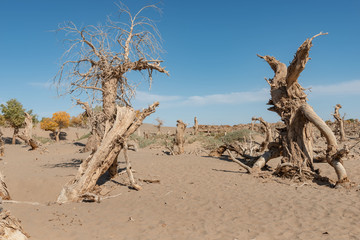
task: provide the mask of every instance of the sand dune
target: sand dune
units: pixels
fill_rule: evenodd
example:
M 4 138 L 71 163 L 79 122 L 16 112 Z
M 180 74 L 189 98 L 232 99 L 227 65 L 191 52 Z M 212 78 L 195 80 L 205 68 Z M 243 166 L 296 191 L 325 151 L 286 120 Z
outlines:
M 101 182 L 103 195 L 116 197 L 105 199 L 99 203 L 72 203 L 60 205 L 54 203 L 62 187 L 76 172 L 80 161 L 86 157 L 89 153 L 80 153 L 81 146 L 74 144 L 77 130 L 79 135 L 87 133 L 86 129 L 68 129 L 68 140 L 47 145 L 48 152 L 28 151 L 29 147 L 21 145 L 6 145 L 6 155 L 0 162 L 0 168 L 4 174 L 12 199 L 20 201 L 40 202 L 40 205 L 4 203 L 4 207 L 22 221 L 23 228 L 31 235 L 32 239 L 42 240 L 125 239 L 231 239 L 345 239 L 360 239 L 360 192 L 355 190 L 335 189 L 312 182 L 301 183 L 275 178 L 264 178 L 252 176 L 225 157 L 215 158 L 185 154 L 180 156 L 169 156 L 162 153 L 161 149 L 142 149 L 138 152 L 130 151 L 129 156 L 132 161 L 136 179 L 144 188 L 140 191 L 130 190 L 127 186 L 128 182 L 126 174 L 121 174 L 112 180 Z M 345 161 L 345 166 L 352 181 L 359 182 L 360 175 L 359 158 Z M 319 163 L 315 166 L 320 168 L 324 175 L 336 180 L 335 172 L 325 163 Z M 120 168 L 124 168 L 123 155 L 119 158 Z M 142 180 L 160 180 L 160 183 L 147 183 Z M 11 136 L 11 131 L 5 130 L 5 136 Z M 35 132 L 45 137 L 48 133 Z M 276 166 L 278 162 L 274 161 L 269 165 Z M 86 139 L 79 142 L 84 144 Z M 148 126 L 147 130 L 153 130 Z

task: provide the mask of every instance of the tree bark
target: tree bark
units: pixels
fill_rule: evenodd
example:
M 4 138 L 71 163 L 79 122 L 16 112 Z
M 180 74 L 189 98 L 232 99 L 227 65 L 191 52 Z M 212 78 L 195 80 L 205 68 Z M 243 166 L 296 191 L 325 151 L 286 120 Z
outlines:
M 96 152 L 91 153 L 89 157 L 80 165 L 78 172 L 74 179 L 73 179 L 66 184 L 62 190 L 56 202 L 62 203 L 72 201 L 82 201 L 87 194 L 93 191 L 97 181 L 101 175 L 105 173 L 113 163 L 123 147 L 123 144 L 130 135 L 141 125 L 143 120 L 149 115 L 155 112 L 155 108 L 160 104 L 157 102 L 141 112 L 138 112 L 129 107 L 117 107 L 117 113 L 115 121 L 112 127 L 104 137 Z
M 281 148 L 279 151 L 281 154 L 283 163 L 287 162 L 304 169 L 309 168 L 314 172 L 313 162 L 312 129 L 311 125 L 313 124 L 324 134 L 327 139 L 328 148 L 327 161 L 336 171 L 338 178 L 338 183 L 346 182 L 348 181 L 345 169 L 341 163 L 341 158 L 346 154 L 346 150 L 338 150 L 335 137 L 322 119 L 318 117 L 312 109 L 307 103 L 307 96 L 298 81 L 300 74 L 305 68 L 306 63 L 309 59 L 309 53 L 314 38 L 323 34 L 321 33 L 307 40 L 298 48 L 293 60 L 288 67 L 273 57 L 269 56 L 258 56 L 266 61 L 274 71 L 275 75 L 273 79 L 267 80 L 271 88 L 271 98 L 268 104 L 273 106 L 268 109 L 275 112 L 280 116 L 286 127 L 280 130 L 280 144 Z
M 339 104 L 338 103 L 335 107 L 334 114 L 332 114 L 334 117 L 337 123 L 337 127 L 340 134 L 340 141 L 342 142 L 347 140 L 344 128 L 344 119 L 340 116 L 339 109 L 343 107 Z
M 175 140 L 175 145 L 177 148 L 178 149 L 173 152 L 178 155 L 185 153 L 184 152 L 184 145 L 185 141 L 184 137 L 186 128 L 187 125 L 180 120 L 177 120 L 177 126 Z
M 56 142 L 59 142 L 60 140 L 60 136 L 59 138 L 60 133 L 60 129 L 58 129 L 55 133 L 55 138 Z
M 13 136 L 12 141 L 12 145 L 16 144 L 16 138 L 19 131 L 19 128 L 14 128 Z

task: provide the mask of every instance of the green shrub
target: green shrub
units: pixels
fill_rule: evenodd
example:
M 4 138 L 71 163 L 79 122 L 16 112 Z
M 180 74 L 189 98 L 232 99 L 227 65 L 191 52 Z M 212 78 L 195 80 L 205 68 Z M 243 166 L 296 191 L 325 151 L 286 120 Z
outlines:
M 245 140 L 245 137 L 248 137 L 250 135 L 251 131 L 248 129 L 243 129 L 239 130 L 228 133 L 222 137 L 221 138 L 222 142 L 224 142 L 226 144 L 230 144 L 236 141 L 237 141 L 241 142 Z

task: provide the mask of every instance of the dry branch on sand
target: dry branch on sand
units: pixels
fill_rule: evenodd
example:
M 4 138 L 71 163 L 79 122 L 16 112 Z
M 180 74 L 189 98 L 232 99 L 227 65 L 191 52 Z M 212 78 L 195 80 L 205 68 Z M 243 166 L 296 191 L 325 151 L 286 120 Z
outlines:
M 305 66 L 309 59 L 309 52 L 312 46 L 312 41 L 318 36 L 327 34 L 320 33 L 305 41 L 298 49 L 293 60 L 288 67 L 273 57 L 269 56 L 258 56 L 266 61 L 275 73 L 274 79 L 266 79 L 270 86 L 271 98 L 267 104 L 272 106 L 268 110 L 276 112 L 284 123 L 286 127 L 278 129 L 279 133 L 279 138 L 275 141 L 269 143 L 267 151 L 259 157 L 253 165 L 251 171 L 254 172 L 260 171 L 271 159 L 282 156 L 281 162 L 289 168 L 294 169 L 296 168 L 303 172 L 309 171 L 316 172 L 313 164 L 313 145 L 312 126 L 317 127 L 326 139 L 327 143 L 326 160 L 334 169 L 338 177 L 337 184 L 348 185 L 349 181 L 345 168 L 343 167 L 342 160 L 348 153 L 348 148 L 339 149 L 334 134 L 322 119 L 318 116 L 307 102 L 307 96 L 298 81 L 300 74 L 305 68 Z

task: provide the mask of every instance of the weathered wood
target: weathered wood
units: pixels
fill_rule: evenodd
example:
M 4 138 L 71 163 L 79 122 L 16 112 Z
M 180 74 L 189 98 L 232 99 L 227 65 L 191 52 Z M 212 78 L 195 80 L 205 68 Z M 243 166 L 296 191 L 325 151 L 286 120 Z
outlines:
M 347 140 L 344 127 L 344 116 L 343 118 L 340 116 L 339 109 L 343 107 L 339 104 L 338 103 L 335 107 L 334 114 L 332 114 L 334 117 L 336 121 L 337 125 L 338 132 L 340 133 L 340 141 L 342 142 Z
M 32 116 L 29 114 L 25 112 L 25 119 L 24 123 L 25 125 L 24 129 L 20 134 L 19 132 L 18 137 L 24 141 L 24 142 L 30 146 L 31 146 L 31 150 L 33 150 L 37 149 L 40 145 L 36 140 L 32 138 L 32 133 L 33 127 Z
M 271 98 L 268 104 L 273 106 L 268 109 L 275 112 L 280 116 L 286 127 L 280 130 L 280 147 L 279 152 L 281 152 L 282 162 L 289 162 L 304 169 L 308 168 L 314 172 L 313 162 L 312 123 L 324 134 L 327 139 L 328 149 L 328 162 L 335 170 L 337 174 L 339 183 L 348 181 L 345 169 L 342 166 L 340 157 L 344 156 L 347 151 L 338 151 L 336 141 L 332 132 L 330 133 L 328 128 L 322 119 L 318 117 L 312 109 L 307 103 L 307 96 L 298 81 L 299 74 L 305 69 L 305 66 L 309 59 L 309 52 L 312 46 L 312 42 L 315 37 L 326 34 L 321 33 L 307 40 L 298 48 L 293 60 L 288 67 L 273 57 L 269 56 L 258 56 L 266 61 L 274 71 L 275 75 L 273 79 L 269 79 L 268 82 L 271 88 Z
M 243 168 L 247 170 L 248 173 L 251 173 L 252 171 L 250 167 L 244 164 L 238 160 L 232 155 L 231 151 L 227 150 L 227 152 L 229 155 L 232 161 L 233 161 L 239 165 Z
M 112 127 L 104 137 L 96 152 L 91 153 L 89 157 L 80 165 L 77 175 L 64 186 L 56 202 L 62 203 L 72 201 L 82 201 L 84 195 L 93 191 L 99 177 L 106 172 L 116 159 L 118 155 L 123 148 L 123 144 L 130 135 L 141 125 L 143 120 L 149 115 L 155 112 L 155 108 L 160 104 L 157 102 L 141 112 L 136 111 L 129 107 L 117 107 L 117 113 L 115 121 Z
M 266 135 L 265 140 L 261 143 L 260 148 L 258 151 L 259 152 L 263 152 L 268 149 L 268 147 L 269 143 L 273 140 L 271 128 L 270 124 L 268 122 L 264 121 L 262 117 L 256 118 L 258 117 L 252 117 L 252 129 L 255 121 L 259 121 L 261 124 Z
M 126 171 L 128 175 L 130 183 L 130 187 L 136 190 L 140 190 L 143 188 L 140 185 L 136 184 L 135 180 L 134 179 L 130 160 L 129 160 L 127 152 L 128 146 L 126 142 L 124 142 L 123 147 L 123 151 L 126 164 Z
M 10 212 L 8 211 L 3 210 L 1 206 L 1 197 L 0 199 L 0 239 L 5 240 L 27 240 L 29 236 L 23 229 L 19 220 L 16 218 L 10 215 Z
M 175 140 L 174 142 L 177 149 L 173 152 L 178 155 L 184 153 L 184 148 L 185 138 L 184 138 L 186 127 L 187 125 L 181 120 L 177 120 L 177 126 Z

